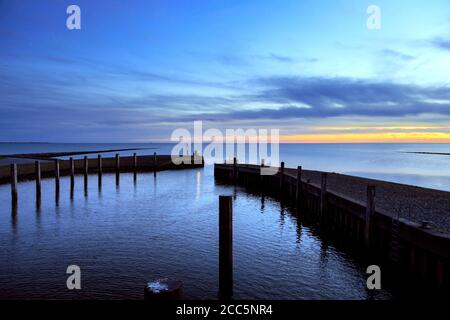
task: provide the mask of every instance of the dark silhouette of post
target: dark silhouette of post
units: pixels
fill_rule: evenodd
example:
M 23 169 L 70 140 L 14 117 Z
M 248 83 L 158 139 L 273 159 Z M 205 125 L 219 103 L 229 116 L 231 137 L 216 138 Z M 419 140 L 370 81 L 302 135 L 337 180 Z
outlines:
M 85 193 L 87 192 L 88 188 L 88 169 L 89 165 L 88 164 L 88 160 L 87 156 L 84 156 L 84 187 Z
M 11 164 L 11 192 L 12 206 L 13 208 L 17 206 L 18 199 L 17 186 L 18 179 L 17 176 L 17 165 L 15 164 Z
M 283 187 L 284 181 L 284 173 L 285 163 L 283 162 L 281 162 L 280 171 L 280 177 L 279 182 L 280 180 L 279 185 L 280 189 L 284 188 Z
M 120 158 L 119 154 L 116 154 L 115 159 L 116 178 L 116 185 L 119 185 L 120 179 Z
M 302 188 L 302 166 L 298 166 L 297 169 L 297 173 L 296 190 L 296 202 L 297 204 L 300 203 L 300 200 Z
M 55 200 L 57 204 L 59 203 L 60 193 L 60 163 L 58 159 L 56 159 L 55 162 Z
M 264 180 L 263 176 L 264 160 L 264 159 L 261 160 L 260 169 L 260 175 L 259 173 L 260 179 L 260 187 L 262 188 Z
M 154 176 L 156 176 L 157 164 L 157 154 L 158 153 L 154 152 L 153 159 L 153 166 Z
M 321 185 L 320 202 L 319 215 L 322 217 L 325 210 L 325 200 L 327 189 L 327 173 L 323 172 L 321 175 Z
M 137 156 L 135 152 L 133 155 L 133 178 L 135 182 L 137 178 Z
M 235 156 L 233 159 L 233 182 L 236 183 L 237 183 L 238 176 L 237 159 Z
M 35 172 L 36 190 L 36 201 L 38 205 L 39 206 L 41 199 L 41 172 L 40 163 L 39 161 L 35 161 Z
M 233 248 L 232 239 L 232 196 L 219 196 L 219 298 L 225 300 L 231 299 L 233 292 L 233 261 L 232 246 Z
M 99 189 L 101 189 L 102 183 L 102 157 L 99 153 L 98 158 L 97 168 L 98 170 L 98 185 Z
M 366 205 L 365 226 L 364 237 L 365 241 L 366 249 L 369 249 L 370 245 L 371 231 L 371 219 L 373 215 L 375 212 L 375 193 L 376 195 L 375 189 L 376 191 L 375 186 L 371 185 L 367 186 L 367 201 Z
M 69 160 L 70 170 L 70 194 L 72 199 L 74 195 L 74 190 L 75 176 L 75 172 L 74 161 L 72 157 L 71 156 Z

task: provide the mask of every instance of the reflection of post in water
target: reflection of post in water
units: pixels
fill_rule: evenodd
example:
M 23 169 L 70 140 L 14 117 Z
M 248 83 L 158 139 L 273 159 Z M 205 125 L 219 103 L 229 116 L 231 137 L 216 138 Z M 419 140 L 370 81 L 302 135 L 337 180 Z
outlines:
M 265 194 L 263 193 L 261 193 L 261 213 L 263 213 L 265 208 Z
M 283 226 L 285 222 L 285 216 L 286 216 L 285 212 L 286 208 L 284 200 L 281 197 L 279 204 L 280 202 L 280 225 Z
M 301 240 L 302 227 L 302 223 L 300 217 L 299 210 L 297 207 L 296 212 L 296 220 L 295 218 L 296 224 L 296 243 L 299 244 Z
M 17 226 L 17 212 L 18 210 L 17 205 L 13 206 L 11 208 L 11 221 L 14 232 L 15 231 Z

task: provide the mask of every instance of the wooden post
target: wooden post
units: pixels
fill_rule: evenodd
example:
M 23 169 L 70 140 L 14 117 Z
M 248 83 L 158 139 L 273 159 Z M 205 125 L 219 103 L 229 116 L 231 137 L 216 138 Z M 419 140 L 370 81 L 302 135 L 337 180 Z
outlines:
M 36 189 L 36 200 L 39 204 L 40 203 L 41 197 L 41 172 L 40 163 L 39 161 L 35 161 L 35 171 Z
M 237 159 L 235 156 L 233 159 L 233 179 L 234 183 L 237 183 L 238 176 Z
M 115 159 L 116 178 L 116 185 L 118 185 L 120 180 L 120 158 L 119 154 L 116 154 Z
M 321 186 L 320 201 L 319 214 L 322 218 L 325 208 L 325 200 L 327 189 L 327 173 L 323 172 L 321 175 Z
M 370 246 L 371 226 L 371 218 L 375 212 L 375 186 L 371 185 L 367 186 L 367 200 L 366 205 L 365 226 L 365 230 L 364 235 L 366 247 L 367 250 Z
M 17 186 L 18 179 L 17 176 L 17 165 L 15 164 L 11 164 L 11 192 L 12 206 L 13 208 L 17 206 L 18 199 Z
M 88 186 L 88 169 L 89 165 L 88 164 L 88 160 L 87 156 L 84 156 L 84 188 L 86 193 Z
M 156 176 L 157 164 L 157 154 L 158 153 L 154 152 L 153 159 L 153 166 L 154 176 Z
M 280 189 L 284 188 L 283 187 L 284 179 L 284 171 L 285 163 L 283 162 L 281 162 L 279 176 L 280 174 L 279 185 Z
M 137 156 L 135 152 L 133 155 L 133 179 L 135 183 L 137 179 Z
M 60 192 L 60 163 L 58 159 L 56 159 L 55 162 L 55 198 L 57 204 L 59 202 Z
M 99 153 L 98 158 L 98 185 L 99 189 L 101 189 L 102 181 L 102 157 Z
M 219 196 L 219 298 L 222 299 L 227 300 L 231 299 L 233 292 L 233 261 L 232 246 L 233 248 L 232 239 L 232 196 Z
M 70 187 L 71 197 L 73 197 L 74 191 L 75 173 L 74 161 L 72 157 L 71 156 L 69 161 L 70 165 Z
M 264 186 L 263 185 L 264 179 L 262 172 L 263 174 L 264 163 L 264 159 L 261 160 L 260 171 L 259 175 L 260 177 L 260 187 Z
M 301 192 L 302 188 L 302 179 L 301 181 L 302 173 L 302 166 L 298 166 L 297 169 L 297 173 L 296 190 L 296 200 L 297 204 L 300 203 Z

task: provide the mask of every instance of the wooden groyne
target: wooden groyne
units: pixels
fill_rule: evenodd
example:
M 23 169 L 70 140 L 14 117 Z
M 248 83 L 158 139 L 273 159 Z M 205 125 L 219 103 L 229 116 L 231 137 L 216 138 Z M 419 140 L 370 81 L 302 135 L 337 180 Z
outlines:
M 146 156 L 120 156 L 109 158 L 103 158 L 99 155 L 91 158 L 88 157 L 79 159 L 65 160 L 49 159 L 39 162 L 40 174 L 42 178 L 51 178 L 55 177 L 58 181 L 60 176 L 82 175 L 88 174 L 117 173 L 144 172 L 156 172 L 166 170 L 185 169 L 189 168 L 204 167 L 203 161 L 199 164 L 191 161 L 192 156 L 185 156 L 186 160 L 185 163 L 178 165 L 173 164 L 170 155 L 155 155 Z M 24 163 L 22 164 L 15 164 L 17 179 L 18 181 L 35 180 L 37 163 Z M 4 166 L 0 166 L 0 184 L 11 183 L 11 164 Z M 71 163 L 73 163 L 73 169 L 71 169 Z M 119 158 L 119 168 L 117 167 Z M 58 165 L 58 170 L 55 169 Z
M 275 175 L 261 175 L 261 166 L 238 164 L 235 160 L 233 164 L 215 164 L 214 171 L 215 178 L 227 183 L 234 183 L 259 188 L 263 191 L 274 192 L 279 196 L 289 200 L 304 213 L 312 216 L 322 228 L 349 239 L 357 245 L 361 246 L 373 262 L 382 264 L 408 275 L 423 284 L 445 288 L 450 288 L 450 237 L 445 224 L 439 228 L 432 228 L 434 216 L 425 214 L 430 220 L 420 220 L 422 216 L 415 215 L 415 220 L 405 218 L 405 213 L 398 207 L 403 206 L 407 207 L 414 201 L 404 202 L 408 197 L 419 203 L 435 198 L 436 201 L 443 199 L 444 206 L 442 210 L 448 214 L 445 218 L 450 219 L 450 208 L 447 204 L 450 199 L 450 193 L 385 182 L 330 173 L 304 170 L 301 166 L 296 169 L 285 168 L 283 163 Z M 444 220 L 441 216 L 437 216 L 436 224 Z M 404 193 L 409 196 L 403 198 Z
M 158 171 L 197 168 L 204 166 L 204 159 L 198 156 L 182 156 L 182 164 L 174 164 L 170 155 L 158 155 L 155 153 L 151 156 L 137 156 L 137 155 L 122 157 L 118 154 L 113 158 L 103 158 L 99 155 L 93 158 L 85 157 L 81 159 L 76 159 L 70 158 L 69 160 L 53 159 L 47 159 L 41 162 L 37 161 L 33 163 L 14 164 L 4 166 L 0 166 L 0 184 L 11 183 L 11 198 L 13 210 L 17 205 L 20 195 L 18 192 L 18 182 L 30 180 L 34 180 L 36 184 L 36 202 L 39 208 L 42 193 L 41 188 L 41 178 L 55 178 L 55 199 L 58 204 L 60 193 L 60 176 L 70 176 L 70 194 L 72 199 L 74 195 L 75 175 L 83 175 L 85 193 L 87 190 L 90 175 L 98 175 L 98 187 L 101 188 L 103 173 L 115 173 L 116 177 L 116 184 L 120 184 L 120 173 L 134 173 L 134 181 L 138 172 L 153 172 L 155 176 Z

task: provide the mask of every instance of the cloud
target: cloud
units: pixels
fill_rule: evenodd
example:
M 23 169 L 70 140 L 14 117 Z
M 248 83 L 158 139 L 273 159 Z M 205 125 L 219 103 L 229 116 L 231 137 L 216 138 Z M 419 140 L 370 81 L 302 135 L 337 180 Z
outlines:
M 402 53 L 398 51 L 390 49 L 383 49 L 381 53 L 385 56 L 391 57 L 397 59 L 399 59 L 405 61 L 410 61 L 415 59 L 415 57 L 411 55 Z
M 295 60 L 293 58 L 286 56 L 276 54 L 272 53 L 267 57 L 278 62 L 287 63 L 293 63 Z
M 204 115 L 204 119 L 215 121 L 227 119 L 268 119 L 323 118 L 353 116 L 378 117 L 398 117 L 415 116 L 426 114 L 450 115 L 450 88 L 445 86 L 439 87 L 427 87 L 412 85 L 399 84 L 388 82 L 377 82 L 369 80 L 361 80 L 346 78 L 330 78 L 274 77 L 251 80 L 262 89 L 256 94 L 241 98 L 250 103 L 260 102 L 268 106 L 257 109 L 245 109 L 245 107 L 215 114 Z
M 435 38 L 431 40 L 431 44 L 435 47 L 439 49 L 450 51 L 450 39 L 439 38 Z

